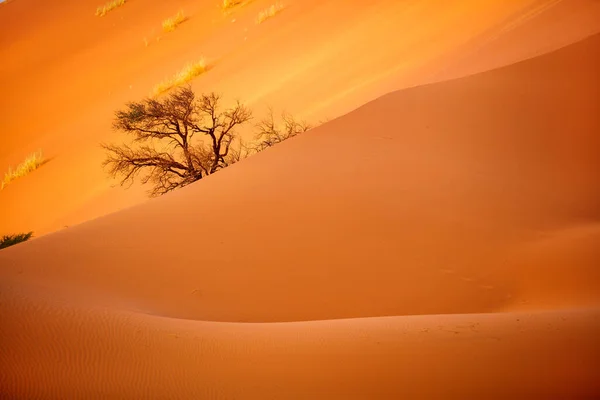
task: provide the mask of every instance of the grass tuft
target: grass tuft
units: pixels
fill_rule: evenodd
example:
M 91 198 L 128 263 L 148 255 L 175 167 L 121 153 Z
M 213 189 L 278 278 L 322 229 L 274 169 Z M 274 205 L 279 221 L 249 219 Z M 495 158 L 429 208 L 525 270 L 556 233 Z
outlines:
M 28 240 L 33 236 L 33 232 L 27 232 L 29 233 L 10 235 L 6 235 L 1 238 L 0 239 L 0 249 L 2 249 Z
M 157 96 L 162 94 L 166 92 L 175 87 L 185 84 L 206 71 L 207 67 L 206 60 L 203 58 L 198 61 L 186 64 L 180 71 L 170 78 L 158 84 L 154 88 L 154 95 Z
M 170 32 L 175 30 L 177 26 L 187 20 L 187 18 L 182 10 L 175 15 L 163 21 L 162 25 L 164 33 L 165 32 Z
M 10 166 L 9 169 L 5 174 L 0 187 L 0 190 L 5 188 L 9 184 L 13 181 L 26 175 L 40 167 L 44 162 L 43 156 L 41 151 L 39 151 L 30 155 L 21 163 L 13 170 Z
M 257 25 L 262 23 L 266 20 L 273 17 L 278 13 L 284 9 L 284 5 L 280 2 L 278 2 L 259 12 L 259 13 L 256 20 Z
M 100 16 L 101 17 L 105 15 L 110 11 L 116 8 L 125 4 L 126 0 L 114 0 L 108 2 L 102 6 L 99 6 L 96 11 L 96 16 Z
M 243 3 L 245 1 L 243 0 L 223 0 L 222 9 L 223 11 L 227 11 L 234 7 Z

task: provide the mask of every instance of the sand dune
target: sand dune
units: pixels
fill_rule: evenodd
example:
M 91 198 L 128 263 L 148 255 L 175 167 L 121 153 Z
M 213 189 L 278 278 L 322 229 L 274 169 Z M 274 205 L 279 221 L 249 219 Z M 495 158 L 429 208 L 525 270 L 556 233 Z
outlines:
M 481 314 L 373 318 L 288 323 L 246 324 L 188 321 L 117 312 L 104 309 L 74 309 L 70 307 L 48 305 L 48 301 L 24 300 L 11 298 L 9 312 L 3 306 L 3 317 L 8 317 L 0 353 L 3 362 L 1 380 L 3 392 L 11 398 L 141 398 L 261 399 L 266 398 L 299 399 L 311 398 L 336 399 L 448 398 L 531 399 L 594 398 L 599 392 L 598 358 L 600 351 L 596 338 L 600 332 L 599 311 L 573 311 L 537 313 Z
M 5 275 L 23 269 L 18 279 L 68 282 L 79 288 L 90 286 L 119 296 L 132 297 L 143 307 L 174 317 L 234 321 L 272 321 L 372 316 L 496 311 L 529 299 L 513 285 L 520 261 L 544 243 L 578 230 L 589 241 L 573 240 L 575 247 L 587 243 L 590 261 L 595 261 L 600 198 L 599 119 L 595 111 L 599 90 L 597 50 L 600 36 L 595 36 L 557 52 L 505 68 L 457 80 L 410 89 L 385 96 L 345 116 L 210 177 L 193 186 L 100 219 L 68 229 L 0 253 Z M 566 256 L 565 265 L 578 280 L 578 290 L 588 287 L 595 302 L 598 277 L 594 270 Z M 441 293 L 455 293 L 450 300 Z M 50 258 L 53 268 L 45 265 Z
M 292 398 L 593 398 L 600 395 L 600 310 L 600 223 L 600 119 L 596 110 L 600 100 L 600 34 L 550 53 L 489 72 L 390 93 L 352 112 L 179 191 L 0 252 L 0 343 L 0 390 L 10 397 L 79 397 Z
M 314 122 L 334 118 L 393 90 L 458 77 L 509 64 L 567 45 L 599 31 L 600 8 L 595 0 L 459 1 L 438 2 L 380 0 L 355 2 L 285 1 L 286 10 L 262 25 L 255 24 L 256 13 L 273 2 L 257 0 L 225 17 L 215 0 L 181 0 L 176 3 L 155 0 L 133 1 L 101 18 L 94 16 L 98 0 L 66 1 L 17 0 L 3 5 L 0 13 L 0 86 L 5 94 L 0 99 L 3 120 L 0 151 L 0 172 L 19 162 L 29 153 L 41 148 L 51 161 L 25 179 L 17 181 L 0 194 L 0 234 L 33 230 L 37 236 L 63 228 L 145 201 L 144 189 L 136 187 L 128 191 L 116 187 L 100 167 L 104 154 L 98 143 L 121 139 L 109 130 L 113 111 L 148 94 L 154 85 L 190 61 L 205 55 L 214 68 L 193 83 L 196 90 L 217 90 L 230 99 L 238 97 L 254 107 L 258 118 L 269 104 Z M 162 34 L 160 21 L 182 8 L 190 18 L 173 33 Z

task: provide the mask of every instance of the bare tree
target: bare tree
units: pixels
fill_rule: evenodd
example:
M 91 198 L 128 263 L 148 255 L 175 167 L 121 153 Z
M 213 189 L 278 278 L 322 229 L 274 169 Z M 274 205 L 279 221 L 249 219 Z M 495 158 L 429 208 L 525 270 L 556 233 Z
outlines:
M 250 145 L 239 137 L 237 145 L 231 145 L 228 157 L 226 159 L 227 164 L 230 165 L 234 164 L 250 156 L 254 151 L 254 147 Z
M 114 129 L 134 135 L 133 143 L 140 146 L 105 144 L 101 146 L 109 153 L 103 164 L 113 177 L 120 177 L 122 185 L 131 184 L 138 176 L 143 184 L 152 183 L 151 196 L 161 195 L 177 188 L 185 186 L 219 170 L 236 161 L 242 154 L 232 155 L 231 145 L 236 135 L 235 128 L 251 120 L 251 111 L 238 102 L 231 108 L 221 111 L 219 106 L 220 96 L 214 93 L 196 97 L 190 86 L 173 91 L 163 98 L 154 99 L 150 98 L 127 104 L 126 109 L 117 111 L 113 125 Z M 158 144 L 162 145 L 160 150 L 156 148 Z
M 255 136 L 255 140 L 257 143 L 253 146 L 253 150 L 258 152 L 266 149 L 306 131 L 310 130 L 313 127 L 304 121 L 297 121 L 292 115 L 285 113 L 281 113 L 282 125 L 278 126 L 275 119 L 273 110 L 270 108 L 267 116 L 256 125 L 257 132 Z

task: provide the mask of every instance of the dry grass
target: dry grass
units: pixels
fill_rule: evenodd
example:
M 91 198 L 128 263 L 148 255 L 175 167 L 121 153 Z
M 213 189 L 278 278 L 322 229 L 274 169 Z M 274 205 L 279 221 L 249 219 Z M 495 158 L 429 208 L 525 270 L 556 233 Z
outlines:
M 225 13 L 226 12 L 237 6 L 244 4 L 248 2 L 248 0 L 223 0 L 222 9 Z
M 114 0 L 108 2 L 102 6 L 99 6 L 96 11 L 96 16 L 100 16 L 101 17 L 105 15 L 110 11 L 116 8 L 125 4 L 126 0 Z
M 10 168 L 5 174 L 1 184 L 0 189 L 3 189 L 9 184 L 13 181 L 26 175 L 40 167 L 44 162 L 43 156 L 41 151 L 39 151 L 30 155 L 21 163 L 14 169 Z
M 189 63 L 183 67 L 180 71 L 170 78 L 158 84 L 154 88 L 154 95 L 157 96 L 166 92 L 175 87 L 179 86 L 188 82 L 205 72 L 207 68 L 206 60 L 203 58 L 195 62 Z
M 260 24 L 266 20 L 273 17 L 278 13 L 284 9 L 284 5 L 280 2 L 277 2 L 269 7 L 259 12 L 259 13 L 256 20 L 257 24 Z
M 169 32 L 174 31 L 177 27 L 179 25 L 185 21 L 187 20 L 187 18 L 182 10 L 175 15 L 167 19 L 162 22 L 162 27 L 164 32 Z

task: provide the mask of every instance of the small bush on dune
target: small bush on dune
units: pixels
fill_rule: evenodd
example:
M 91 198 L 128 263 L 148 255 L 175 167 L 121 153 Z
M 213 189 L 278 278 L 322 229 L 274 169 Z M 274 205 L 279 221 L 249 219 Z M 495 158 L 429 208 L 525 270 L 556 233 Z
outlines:
M 108 2 L 104 5 L 103 6 L 99 6 L 96 11 L 96 16 L 100 16 L 100 17 L 105 15 L 110 11 L 116 8 L 125 4 L 126 0 L 114 0 Z
M 189 63 L 177 73 L 172 77 L 160 83 L 155 86 L 153 91 L 155 96 L 160 95 L 178 86 L 180 86 L 190 81 L 205 72 L 207 67 L 206 61 L 203 58 L 195 62 Z
M 1 238 L 0 239 L 0 249 L 2 249 L 28 240 L 33 236 L 33 232 L 27 232 L 29 233 L 10 235 L 6 235 Z
M 174 31 L 177 27 L 179 25 L 185 21 L 187 20 L 187 18 L 184 13 L 183 11 L 179 11 L 176 15 L 169 18 L 163 21 L 162 25 L 164 33 L 165 32 L 169 32 Z
M 279 2 L 275 4 L 274 4 L 267 8 L 259 12 L 259 13 L 256 20 L 257 24 L 260 24 L 266 20 L 273 17 L 278 13 L 284 9 L 283 3 Z
M 5 174 L 3 180 L 1 184 L 0 189 L 3 189 L 9 184 L 13 181 L 26 175 L 30 173 L 40 167 L 44 162 L 43 156 L 41 151 L 39 151 L 30 155 L 21 163 L 14 169 L 10 168 Z

